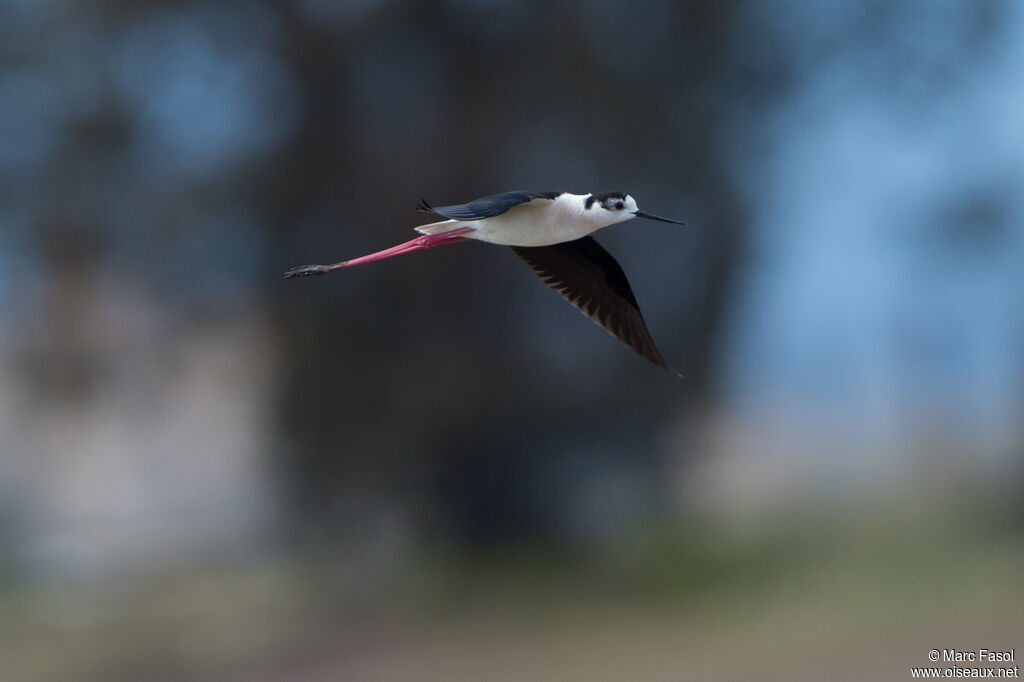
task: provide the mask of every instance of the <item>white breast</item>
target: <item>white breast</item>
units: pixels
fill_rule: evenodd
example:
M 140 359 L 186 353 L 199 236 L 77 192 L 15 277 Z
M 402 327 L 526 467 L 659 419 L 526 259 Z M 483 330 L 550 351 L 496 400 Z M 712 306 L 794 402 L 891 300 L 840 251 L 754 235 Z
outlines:
M 588 220 L 583 208 L 586 195 L 563 194 L 554 200 L 538 199 L 515 207 L 503 214 L 492 218 L 459 224 L 476 228 L 476 232 L 465 234 L 466 237 L 497 244 L 521 246 L 544 246 L 574 240 L 594 232 L 598 227 Z

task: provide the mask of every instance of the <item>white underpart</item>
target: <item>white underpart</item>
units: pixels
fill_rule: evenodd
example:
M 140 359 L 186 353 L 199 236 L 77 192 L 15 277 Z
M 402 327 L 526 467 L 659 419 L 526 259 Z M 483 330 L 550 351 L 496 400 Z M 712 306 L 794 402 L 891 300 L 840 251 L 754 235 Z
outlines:
M 471 221 L 448 220 L 417 227 L 416 231 L 425 234 L 439 234 L 462 227 L 473 227 L 473 232 L 465 233 L 462 237 L 497 244 L 515 246 L 545 246 L 579 239 L 603 227 L 634 218 L 630 211 L 613 212 L 606 210 L 594 203 L 589 210 L 584 207 L 588 195 L 577 195 L 565 193 L 553 200 L 537 199 L 514 207 L 505 213 L 495 217 Z

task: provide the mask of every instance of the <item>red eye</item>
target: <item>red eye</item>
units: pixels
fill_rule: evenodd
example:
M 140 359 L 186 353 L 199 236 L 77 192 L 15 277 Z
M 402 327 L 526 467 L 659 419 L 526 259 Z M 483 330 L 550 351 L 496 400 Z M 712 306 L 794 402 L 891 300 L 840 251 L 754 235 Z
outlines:
M 618 210 L 622 210 L 624 207 L 624 203 L 621 201 L 617 201 L 614 205 L 615 209 Z

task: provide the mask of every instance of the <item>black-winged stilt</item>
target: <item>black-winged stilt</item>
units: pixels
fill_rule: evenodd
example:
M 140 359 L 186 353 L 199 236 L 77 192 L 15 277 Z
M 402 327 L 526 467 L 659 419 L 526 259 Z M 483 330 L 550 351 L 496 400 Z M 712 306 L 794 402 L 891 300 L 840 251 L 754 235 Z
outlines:
M 543 192 L 515 191 L 488 196 L 465 204 L 433 208 L 423 201 L 417 209 L 445 219 L 415 228 L 422 236 L 385 250 L 330 265 L 311 265 L 296 267 L 285 273 L 285 278 L 317 275 L 410 252 L 467 240 L 475 240 L 510 246 L 548 286 L 622 342 L 658 366 L 669 368 L 650 335 L 624 272 L 614 258 L 589 235 L 599 229 L 638 217 L 683 225 L 678 221 L 653 215 L 639 210 L 632 196 L 619 191 L 580 195 L 563 192 Z

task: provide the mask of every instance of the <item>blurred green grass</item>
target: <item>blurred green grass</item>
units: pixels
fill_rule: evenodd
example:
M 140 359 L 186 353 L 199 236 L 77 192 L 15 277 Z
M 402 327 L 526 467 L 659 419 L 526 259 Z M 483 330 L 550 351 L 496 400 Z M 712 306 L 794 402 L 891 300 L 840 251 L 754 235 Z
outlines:
M 100 583 L 7 585 L 0 599 L 0 648 L 4 680 L 60 682 L 66 680 L 432 680 L 909 679 L 909 665 L 927 665 L 924 654 L 931 648 L 1021 647 L 1024 642 L 1024 547 L 1009 509 L 991 502 L 915 504 L 899 500 L 844 511 L 799 510 L 762 519 L 722 520 L 697 519 L 640 530 L 607 542 L 572 548 L 528 544 L 486 553 L 424 552 L 386 566 L 368 566 L 349 556 L 292 556 L 241 565 L 170 569 Z

